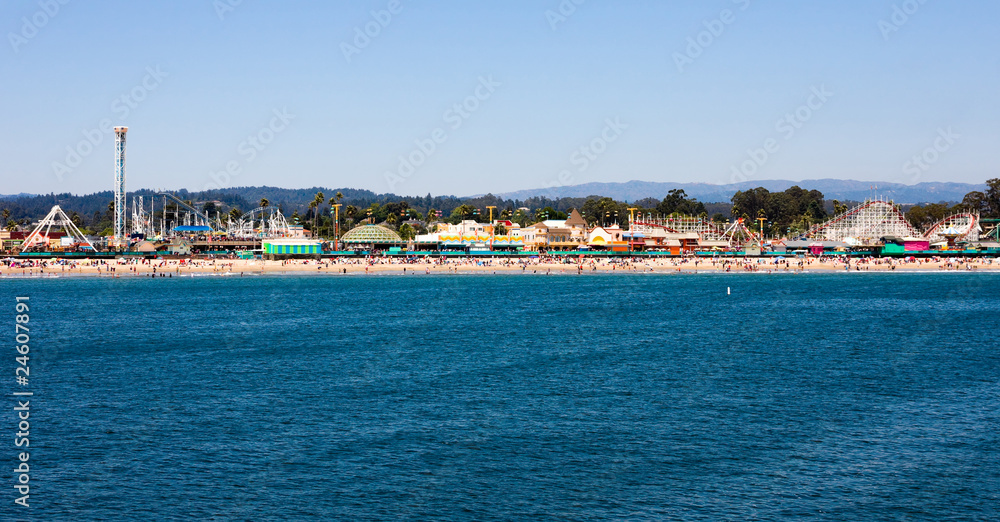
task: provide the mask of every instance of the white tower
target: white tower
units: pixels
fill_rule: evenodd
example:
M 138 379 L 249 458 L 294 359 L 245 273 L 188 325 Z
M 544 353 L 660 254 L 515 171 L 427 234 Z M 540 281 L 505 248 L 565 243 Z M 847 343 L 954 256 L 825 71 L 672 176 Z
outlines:
M 119 126 L 114 128 L 115 136 L 115 154 L 114 217 L 114 245 L 119 246 L 127 245 L 127 241 L 125 229 L 126 199 L 126 134 L 129 127 Z

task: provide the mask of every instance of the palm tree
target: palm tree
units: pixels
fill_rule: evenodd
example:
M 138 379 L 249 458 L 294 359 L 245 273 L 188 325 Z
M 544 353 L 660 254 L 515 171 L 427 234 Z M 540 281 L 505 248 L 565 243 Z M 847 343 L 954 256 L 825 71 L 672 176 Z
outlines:
M 357 220 L 358 216 L 358 208 L 352 205 L 347 205 L 345 208 L 345 216 L 349 223 L 347 224 L 352 225 Z
M 313 225 L 314 237 L 318 237 L 318 226 L 317 224 L 320 211 L 320 205 L 324 204 L 325 198 L 323 192 L 319 191 L 321 192 L 317 192 L 312 203 L 310 204 L 310 208 L 316 209 L 314 213 L 313 220 L 314 221 Z
M 271 204 L 267 198 L 261 198 L 260 203 L 260 207 L 264 209 L 268 208 Z M 261 220 L 262 218 L 261 225 L 261 231 L 263 235 L 263 233 L 266 220 L 264 217 L 262 211 Z M 251 230 L 253 229 L 253 225 L 251 223 Z M 251 219 L 252 222 L 252 216 Z
M 317 237 L 316 222 L 316 217 L 318 213 L 317 209 L 318 205 L 316 200 L 312 200 L 314 201 L 309 202 L 308 207 L 313 213 L 313 224 L 311 232 L 313 233 L 313 237 Z
M 472 216 L 474 209 L 471 205 L 466 204 L 462 204 L 453 210 L 451 216 L 453 217 L 457 217 L 462 220 L 465 220 Z
M 234 207 L 233 206 L 227 215 L 228 217 L 228 221 L 233 224 L 237 223 L 242 214 L 238 208 Z
M 11 214 L 10 210 L 6 208 L 4 208 L 0 213 L 5 224 L 7 223 Z

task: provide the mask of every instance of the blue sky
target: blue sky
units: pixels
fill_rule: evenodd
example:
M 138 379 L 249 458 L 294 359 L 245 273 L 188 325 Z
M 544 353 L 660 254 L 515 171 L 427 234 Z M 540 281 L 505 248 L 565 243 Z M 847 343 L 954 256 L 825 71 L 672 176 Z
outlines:
M 998 175 L 1000 127 L 1000 37 L 994 27 L 1000 11 L 998 2 L 846 0 L 821 2 L 737 0 L 687 1 L 445 1 L 267 2 L 259 0 L 185 0 L 165 2 L 50 0 L 9 0 L 0 5 L 5 44 L 0 50 L 2 193 L 92 192 L 112 189 L 114 137 L 101 126 L 128 125 L 128 188 L 189 189 L 249 185 L 354 187 L 403 194 L 473 194 L 568 184 L 632 180 L 721 183 L 755 180 L 836 178 L 898 182 L 953 181 L 976 183 Z

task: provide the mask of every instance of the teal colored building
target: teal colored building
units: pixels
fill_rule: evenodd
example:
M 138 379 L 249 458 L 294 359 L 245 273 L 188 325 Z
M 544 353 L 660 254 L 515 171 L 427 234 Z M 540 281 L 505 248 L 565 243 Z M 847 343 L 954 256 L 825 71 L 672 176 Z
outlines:
M 322 249 L 321 242 L 307 239 L 293 238 L 279 238 L 281 239 L 265 240 L 263 243 L 263 254 L 267 257 L 271 258 L 280 257 L 316 257 L 322 254 Z

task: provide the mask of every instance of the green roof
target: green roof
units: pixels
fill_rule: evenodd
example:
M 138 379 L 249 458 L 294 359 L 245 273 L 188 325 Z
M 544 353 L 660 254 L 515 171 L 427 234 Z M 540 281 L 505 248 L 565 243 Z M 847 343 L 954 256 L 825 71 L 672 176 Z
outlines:
M 379 225 L 361 225 L 347 232 L 341 239 L 344 243 L 365 244 L 370 244 L 403 243 L 402 239 L 395 231 Z

